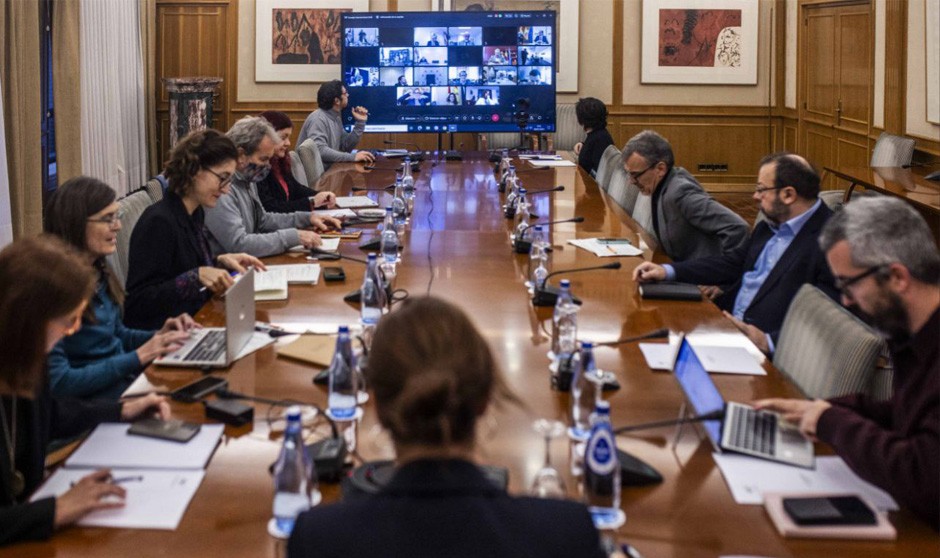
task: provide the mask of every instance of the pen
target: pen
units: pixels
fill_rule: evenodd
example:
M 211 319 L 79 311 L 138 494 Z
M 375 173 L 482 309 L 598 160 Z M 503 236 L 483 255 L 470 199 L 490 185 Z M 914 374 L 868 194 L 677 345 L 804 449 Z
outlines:
M 137 476 L 115 477 L 109 477 L 106 482 L 113 484 L 121 484 L 129 482 L 142 482 L 145 478 L 141 475 L 135 475 Z M 78 483 L 75 481 L 70 482 L 70 487 L 75 487 Z
M 229 273 L 232 278 L 236 277 L 240 274 L 236 271 L 230 271 Z M 208 288 L 204 286 L 198 290 L 200 293 L 205 292 Z
M 255 326 L 255 331 L 263 333 L 267 333 L 270 337 L 275 338 L 291 335 L 295 334 L 284 330 L 275 328 L 268 326 Z
M 605 245 L 608 251 L 612 254 L 616 255 L 618 253 L 608 244 L 606 245 Z

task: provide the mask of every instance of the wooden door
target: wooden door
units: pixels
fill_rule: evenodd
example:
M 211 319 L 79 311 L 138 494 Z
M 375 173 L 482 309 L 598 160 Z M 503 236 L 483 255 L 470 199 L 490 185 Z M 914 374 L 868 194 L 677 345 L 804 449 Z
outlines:
M 800 129 L 802 152 L 819 167 L 830 166 L 855 166 L 867 164 L 869 153 L 868 137 L 871 111 L 872 55 L 871 6 L 867 1 L 824 4 L 805 4 L 801 6 L 802 22 L 799 56 L 801 82 Z M 829 189 L 836 187 L 834 178 L 828 177 L 822 187 Z

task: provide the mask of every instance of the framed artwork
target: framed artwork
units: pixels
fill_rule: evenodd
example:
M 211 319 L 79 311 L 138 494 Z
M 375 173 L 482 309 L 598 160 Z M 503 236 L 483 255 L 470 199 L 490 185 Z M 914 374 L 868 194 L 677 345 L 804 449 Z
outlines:
M 757 85 L 759 2 L 755 0 L 643 0 L 641 43 L 641 82 L 645 84 L 734 84 Z
M 926 121 L 936 124 L 940 124 L 940 28 L 936 24 L 940 19 L 940 0 L 927 0 L 925 6 L 926 15 L 925 19 L 926 73 L 926 98 L 927 110 Z
M 439 2 L 444 11 L 526 11 L 551 10 L 556 12 L 556 32 L 558 39 L 555 43 L 556 77 L 555 75 L 556 92 L 578 92 L 579 34 L 579 0 L 431 0 L 432 10 L 437 11 Z
M 354 11 L 368 11 L 368 0 L 256 0 L 256 17 L 255 21 L 256 43 L 255 81 L 260 82 L 321 82 L 341 78 L 340 64 L 342 41 L 340 34 L 340 13 Z

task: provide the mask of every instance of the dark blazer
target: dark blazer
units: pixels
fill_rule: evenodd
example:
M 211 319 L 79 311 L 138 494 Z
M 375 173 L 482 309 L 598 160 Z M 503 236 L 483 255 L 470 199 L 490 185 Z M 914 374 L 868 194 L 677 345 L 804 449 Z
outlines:
M 839 297 L 832 274 L 818 243 L 818 239 L 821 229 L 833 212 L 822 202 L 793 240 L 761 286 L 744 315 L 744 321 L 754 325 L 770 335 L 775 342 L 790 303 L 801 286 L 807 283 L 814 285 L 836 301 Z M 730 252 L 717 256 L 673 263 L 678 281 L 712 285 L 732 284 L 715 302 L 722 308 L 731 312 L 745 272 L 753 269 L 760 254 L 766 243 L 775 235 L 766 221 L 758 223 L 748 241 Z
M 714 200 L 686 170 L 680 167 L 673 167 L 658 187 L 654 197 L 652 211 L 657 212 L 654 224 L 658 223 L 657 237 L 665 253 L 676 262 L 727 254 L 742 246 L 747 242 L 749 227 L 743 219 L 725 206 Z
M 613 139 L 606 127 L 595 129 L 588 133 L 583 141 L 581 150 L 578 156 L 578 165 L 595 175 L 604 152 L 608 146 L 613 145 Z
M 311 197 L 318 193 L 314 190 L 303 185 L 295 179 L 290 169 L 290 165 L 288 160 L 286 168 L 280 167 L 283 176 L 289 188 L 286 193 L 275 175 L 274 165 L 279 163 L 272 161 L 272 170 L 265 179 L 257 183 L 258 195 L 264 209 L 269 212 L 278 213 L 293 213 L 297 211 L 311 211 Z
M 198 207 L 191 217 L 186 211 L 181 198 L 169 190 L 163 200 L 147 208 L 138 221 L 131 236 L 124 321 L 130 327 L 145 329 L 160 329 L 167 318 L 186 312 L 193 315 L 207 302 L 211 295 L 209 291 L 200 291 L 202 286 L 198 279 L 198 267 L 212 266 L 214 258 L 206 238 L 203 207 Z
M 9 450 L 5 436 L 0 436 L 0 546 L 18 541 L 47 539 L 52 535 L 55 510 L 55 498 L 45 498 L 29 504 L 28 497 L 43 481 L 47 445 L 51 439 L 73 437 L 101 422 L 120 420 L 120 403 L 113 402 L 85 401 L 69 398 L 50 397 L 47 381 L 35 399 L 18 398 L 16 464 L 25 477 L 25 489 L 18 499 L 13 498 L 11 482 L 13 476 L 8 458 Z M 11 397 L 4 395 L 2 399 L 8 428 L 12 427 L 10 414 L 12 410 Z
M 296 524 L 288 546 L 288 557 L 351 558 L 379 556 L 419 558 L 424 557 L 472 558 L 485 557 L 603 557 L 598 534 L 585 507 L 570 501 L 508 496 L 506 492 L 496 487 L 471 463 L 458 460 L 427 460 L 407 464 L 398 471 L 385 489 L 373 497 L 315 508 L 302 514 Z

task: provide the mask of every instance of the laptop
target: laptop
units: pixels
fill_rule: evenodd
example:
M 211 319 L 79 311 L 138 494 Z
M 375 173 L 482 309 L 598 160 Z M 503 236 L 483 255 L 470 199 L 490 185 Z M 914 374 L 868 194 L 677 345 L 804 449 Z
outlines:
M 775 413 L 757 410 L 747 405 L 725 401 L 686 338 L 682 334 L 672 370 L 688 402 L 697 416 L 723 409 L 725 413 L 722 420 L 703 421 L 702 425 L 715 450 L 739 453 L 807 468 L 814 468 L 814 452 L 812 442 L 803 436 L 795 426 L 785 421 Z
M 155 360 L 153 364 L 165 366 L 222 368 L 230 365 L 252 337 L 255 325 L 254 270 L 250 268 L 247 273 L 240 276 L 224 295 L 226 323 L 225 328 L 204 328 L 193 331 L 189 340 L 176 351 Z

